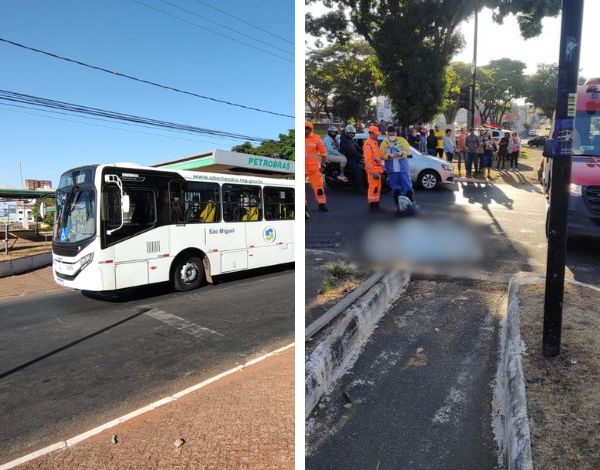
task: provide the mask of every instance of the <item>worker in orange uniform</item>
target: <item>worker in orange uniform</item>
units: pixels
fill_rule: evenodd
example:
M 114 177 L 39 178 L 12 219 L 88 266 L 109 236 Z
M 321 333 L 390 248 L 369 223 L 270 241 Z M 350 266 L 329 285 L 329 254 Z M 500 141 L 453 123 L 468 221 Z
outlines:
M 372 125 L 368 127 L 369 137 L 363 145 L 363 153 L 365 161 L 365 170 L 367 174 L 368 182 L 368 197 L 369 209 L 374 212 L 381 210 L 379 203 L 382 184 L 382 178 L 383 168 L 381 151 L 377 142 L 377 137 L 380 133 L 377 126 Z
M 327 150 L 321 138 L 313 132 L 313 123 L 307 120 L 305 122 L 305 173 L 313 189 L 315 197 L 318 203 L 319 211 L 328 212 L 326 205 L 326 198 L 324 189 L 322 173 L 326 164 Z

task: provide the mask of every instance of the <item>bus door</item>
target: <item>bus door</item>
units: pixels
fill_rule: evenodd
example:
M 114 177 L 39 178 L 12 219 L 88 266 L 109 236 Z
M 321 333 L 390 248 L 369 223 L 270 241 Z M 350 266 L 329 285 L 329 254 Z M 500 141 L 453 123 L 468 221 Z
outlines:
M 219 260 L 220 272 L 229 272 L 248 268 L 248 253 L 247 232 L 261 223 L 262 217 L 261 187 L 257 185 L 239 184 L 223 184 L 222 189 L 223 213 L 223 223 L 209 237 L 218 249 L 220 254 Z
M 289 187 L 265 186 L 262 195 L 264 210 L 264 221 L 259 224 L 247 226 L 249 268 L 255 268 L 275 264 L 290 262 L 294 260 L 294 251 L 293 247 L 294 239 L 294 189 Z

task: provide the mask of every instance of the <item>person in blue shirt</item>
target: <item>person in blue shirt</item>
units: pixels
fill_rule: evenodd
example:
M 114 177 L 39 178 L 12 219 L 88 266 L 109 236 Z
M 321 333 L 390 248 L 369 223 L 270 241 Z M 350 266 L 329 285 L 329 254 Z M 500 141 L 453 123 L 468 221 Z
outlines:
M 337 126 L 328 126 L 327 135 L 323 140 L 327 151 L 327 156 L 326 161 L 331 162 L 340 163 L 340 173 L 337 178 L 341 181 L 348 182 L 348 179 L 345 175 L 345 170 L 347 163 L 347 158 L 340 151 L 340 140 L 337 138 L 338 132 Z
M 443 138 L 443 149 L 446 154 L 447 161 L 451 163 L 453 161 L 453 157 L 455 152 L 455 147 L 454 143 L 452 139 L 452 130 L 448 128 L 445 133 L 445 135 Z

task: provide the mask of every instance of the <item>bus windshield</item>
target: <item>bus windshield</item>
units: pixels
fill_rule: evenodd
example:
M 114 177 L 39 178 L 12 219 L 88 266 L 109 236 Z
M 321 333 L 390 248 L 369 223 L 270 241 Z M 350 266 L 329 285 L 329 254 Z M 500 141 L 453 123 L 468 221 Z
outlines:
M 95 193 L 93 189 L 80 189 L 77 185 L 66 191 L 62 190 L 58 190 L 56 195 L 57 217 L 54 229 L 54 240 L 63 243 L 76 243 L 90 238 L 95 235 L 96 226 L 95 219 L 96 210 Z

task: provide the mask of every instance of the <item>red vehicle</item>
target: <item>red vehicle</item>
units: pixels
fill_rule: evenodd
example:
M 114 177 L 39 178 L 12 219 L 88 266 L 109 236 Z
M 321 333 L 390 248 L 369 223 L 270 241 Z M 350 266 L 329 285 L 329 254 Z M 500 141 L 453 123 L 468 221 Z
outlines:
M 573 151 L 568 218 L 568 237 L 579 236 L 600 237 L 600 78 L 594 78 L 587 81 L 585 85 L 579 86 L 577 90 L 576 109 L 573 132 Z M 545 157 L 542 182 L 546 196 L 550 198 L 550 187 L 552 180 L 550 159 Z M 543 156 L 549 156 L 546 148 Z M 548 227 L 548 214 L 545 225 Z

